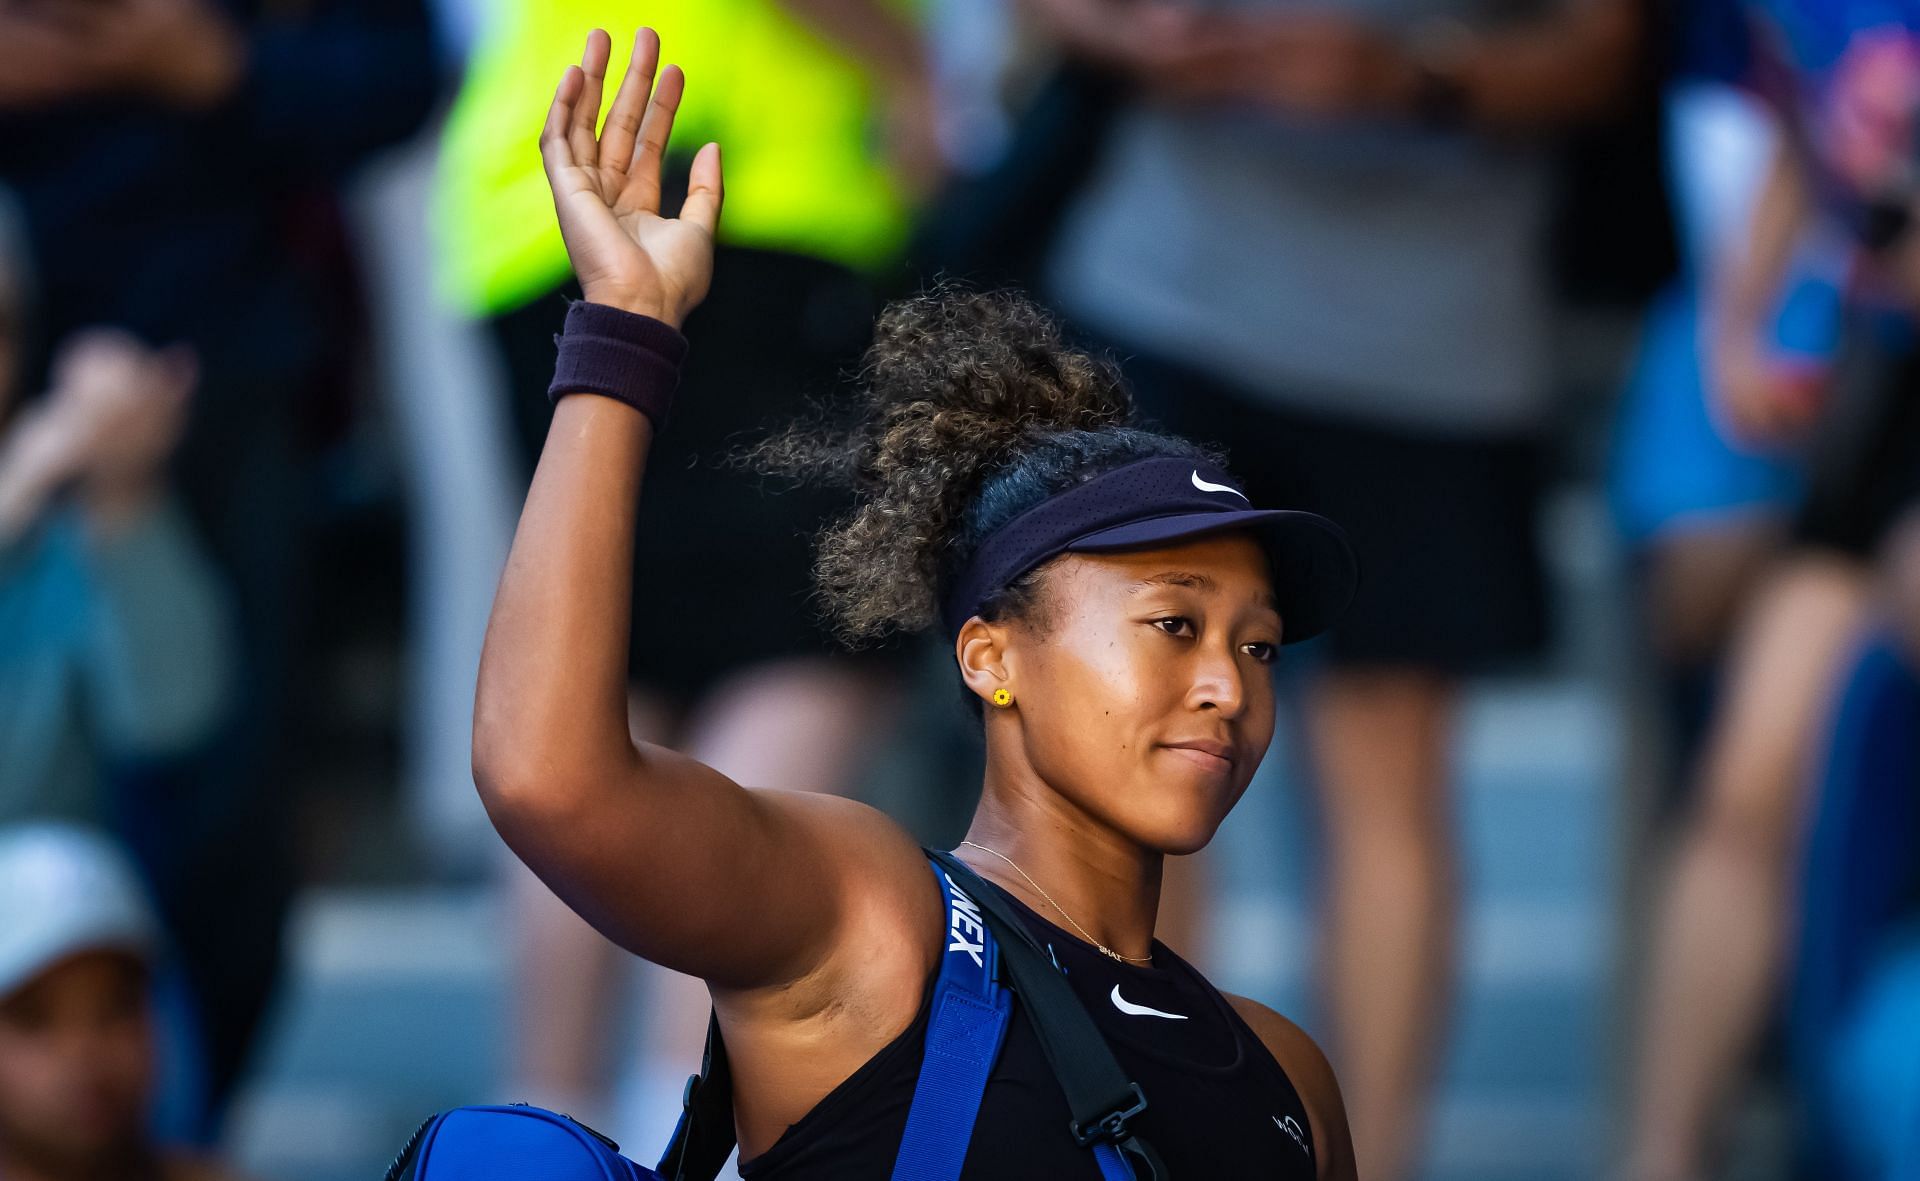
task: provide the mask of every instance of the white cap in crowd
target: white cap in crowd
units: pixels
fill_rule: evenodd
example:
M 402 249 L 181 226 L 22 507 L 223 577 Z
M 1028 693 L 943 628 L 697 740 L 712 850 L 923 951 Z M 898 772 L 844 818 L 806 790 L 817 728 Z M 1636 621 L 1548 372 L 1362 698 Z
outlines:
M 147 958 L 158 950 L 158 927 L 142 884 L 126 856 L 109 838 L 73 825 L 35 822 L 0 828 L 0 999 L 9 995 L 64 958 L 93 950 L 121 950 Z

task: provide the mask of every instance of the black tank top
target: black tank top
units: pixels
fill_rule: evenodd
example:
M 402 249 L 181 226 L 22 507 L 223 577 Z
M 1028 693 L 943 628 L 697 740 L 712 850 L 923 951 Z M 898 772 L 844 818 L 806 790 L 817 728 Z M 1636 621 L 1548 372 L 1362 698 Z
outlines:
M 1149 1107 L 1133 1126 L 1160 1154 L 1176 1181 L 1222 1177 L 1312 1181 L 1316 1172 L 1309 1118 L 1292 1083 L 1258 1037 L 1201 974 L 1156 940 L 1151 967 L 1115 962 L 1014 900 L 1020 915 L 1062 968 L 1120 1063 L 1148 1097 Z M 781 1136 L 769 1150 L 740 1167 L 744 1181 L 883 1181 L 891 1175 L 924 1055 L 930 986 L 913 1023 Z M 1076 1146 L 1068 1130 L 1070 1110 L 1017 999 L 1005 1042 L 989 1080 L 964 1166 L 963 1181 L 1033 1178 L 1100 1181 L 1092 1151 Z

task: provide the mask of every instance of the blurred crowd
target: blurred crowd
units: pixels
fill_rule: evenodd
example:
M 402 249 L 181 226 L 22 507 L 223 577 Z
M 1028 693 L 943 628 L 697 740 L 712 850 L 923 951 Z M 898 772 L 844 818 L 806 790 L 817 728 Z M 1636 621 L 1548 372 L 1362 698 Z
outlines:
M 631 727 L 752 784 L 871 795 L 930 842 L 955 840 L 980 769 L 934 645 L 836 652 L 809 598 L 810 533 L 840 510 L 832 495 L 766 485 L 731 460 L 755 437 L 832 403 L 885 301 L 940 277 L 1033 290 L 1087 343 L 1119 357 L 1147 418 L 1225 451 L 1255 497 L 1324 512 L 1347 527 L 1366 574 L 1351 620 L 1288 669 L 1319 830 L 1315 1030 L 1339 1071 L 1367 1181 L 1420 1177 L 1436 1070 L 1453 1027 L 1463 874 L 1452 767 L 1464 686 L 1552 662 L 1574 628 L 1548 571 L 1551 492 L 1603 487 L 1623 561 L 1609 586 L 1630 603 L 1634 771 L 1616 787 L 1640 806 L 1625 858 L 1617 1135 L 1587 1175 L 1629 1181 L 1716 1177 L 1756 1074 L 1792 1096 L 1791 1148 L 1771 1175 L 1841 1181 L 1920 1180 L 1920 232 L 1920 7 L 1877 0 L 1326 0 L 657 0 L 616 7 L 579 0 L 0 0 L 0 1176 L 15 1181 L 206 1176 L 285 975 L 289 907 L 313 884 L 350 879 L 473 885 L 504 899 L 514 1005 L 502 1077 L 478 1085 L 611 1123 L 648 1109 L 663 1142 L 706 1023 L 697 983 L 649 978 L 643 1030 L 615 1013 L 630 960 L 575 916 L 499 846 L 472 792 L 468 722 L 486 607 L 545 424 L 554 338 L 572 287 L 534 141 L 554 83 L 596 25 L 620 47 L 646 22 L 690 77 L 675 149 L 724 144 L 728 191 L 713 296 L 687 326 L 693 353 L 644 496 L 632 647 Z M 1218 885 L 1202 857 L 1170 889 L 1163 937 L 1205 964 Z

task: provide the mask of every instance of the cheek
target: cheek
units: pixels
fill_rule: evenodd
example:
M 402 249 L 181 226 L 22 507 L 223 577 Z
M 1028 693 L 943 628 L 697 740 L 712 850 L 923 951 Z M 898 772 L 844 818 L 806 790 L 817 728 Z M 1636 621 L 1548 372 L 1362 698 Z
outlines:
M 156 1066 L 154 1044 L 150 1027 L 146 1021 L 130 1021 L 117 1027 L 112 1035 L 106 1039 L 94 1067 L 98 1079 L 119 1094 L 133 1098 L 143 1095 L 153 1079 Z
M 1142 703 L 1137 687 L 1122 673 L 1126 661 L 1103 646 L 1064 651 L 1023 679 L 1019 705 L 1025 717 L 1026 755 L 1036 772 L 1057 791 L 1092 811 L 1105 812 L 1101 800 L 1124 792 L 1129 763 L 1136 762 Z
M 1036 730 L 1055 748 L 1080 750 L 1084 758 L 1103 762 L 1132 753 L 1140 735 L 1179 701 L 1173 677 L 1153 667 L 1136 646 L 1105 635 L 1061 649 L 1030 682 L 1022 697 L 1047 713 Z
M 40 1122 L 58 1110 L 62 1097 L 74 1091 L 72 1073 L 54 1050 L 51 1040 L 9 1030 L 0 1033 L 0 1124 L 28 1124 Z

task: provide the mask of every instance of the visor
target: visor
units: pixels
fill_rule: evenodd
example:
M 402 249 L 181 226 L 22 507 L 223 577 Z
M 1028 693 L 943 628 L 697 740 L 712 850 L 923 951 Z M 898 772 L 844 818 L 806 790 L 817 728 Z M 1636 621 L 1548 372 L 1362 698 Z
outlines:
M 1242 529 L 1260 539 L 1271 559 L 1285 643 L 1301 642 L 1325 631 L 1345 612 L 1358 585 L 1358 565 L 1343 531 L 1327 518 L 1301 511 L 1254 508 L 1235 480 L 1216 466 L 1186 458 L 1158 457 L 1137 461 L 1105 473 L 1041 502 L 990 535 L 955 584 L 943 616 L 952 636 L 997 592 L 1053 557 L 1066 552 L 1111 552 L 1155 547 Z

